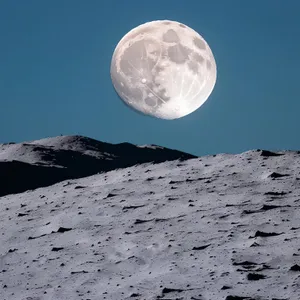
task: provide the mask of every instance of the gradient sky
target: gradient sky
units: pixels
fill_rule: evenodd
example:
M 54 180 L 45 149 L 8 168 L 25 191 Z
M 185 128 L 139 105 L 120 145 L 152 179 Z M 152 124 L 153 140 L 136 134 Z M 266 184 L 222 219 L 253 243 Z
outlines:
M 136 144 L 156 144 L 181 150 L 198 155 L 222 153 L 235 153 L 258 148 L 278 150 L 283 149 L 300 150 L 300 76 L 300 0 L 254 0 L 250 1 L 232 0 L 185 0 L 124 1 L 120 0 L 55 0 L 51 1 L 29 0 L 1 0 L 0 8 L 0 143 L 13 141 L 18 142 L 60 135 L 84 135 L 106 142 L 117 143 L 126 141 Z M 171 121 L 156 119 L 138 114 L 122 104 L 113 88 L 110 77 L 110 65 L 112 54 L 117 43 L 131 29 L 145 22 L 158 19 L 168 19 L 184 23 L 200 33 L 210 45 L 216 59 L 218 74 L 216 86 L 210 98 L 195 112 L 183 118 Z

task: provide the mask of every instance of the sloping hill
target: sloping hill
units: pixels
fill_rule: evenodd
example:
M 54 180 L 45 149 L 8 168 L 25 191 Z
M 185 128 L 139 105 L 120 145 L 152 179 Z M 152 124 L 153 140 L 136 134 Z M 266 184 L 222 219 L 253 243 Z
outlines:
M 90 138 L 79 136 L 61 136 L 24 143 L 16 144 L 4 144 L 0 145 L 0 197 L 12 193 L 19 193 L 28 190 L 51 185 L 63 180 L 79 178 L 92 175 L 98 173 L 131 166 L 142 163 L 149 162 L 157 163 L 171 160 L 196 158 L 195 156 L 179 151 L 156 146 L 146 146 L 140 147 L 129 143 L 111 144 L 98 141 Z

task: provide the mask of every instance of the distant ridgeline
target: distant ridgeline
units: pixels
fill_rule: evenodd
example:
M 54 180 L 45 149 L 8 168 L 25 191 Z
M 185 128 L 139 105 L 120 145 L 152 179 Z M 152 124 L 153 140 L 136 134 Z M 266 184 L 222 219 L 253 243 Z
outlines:
M 196 158 L 196 156 L 179 151 L 153 145 L 145 146 L 137 146 L 129 143 L 111 144 L 98 141 L 90 138 L 79 136 L 61 136 L 29 142 L 16 144 L 14 143 L 0 144 L 0 197 L 9 194 L 18 193 L 37 188 L 51 185 L 67 179 L 74 179 L 93 175 L 100 172 L 110 171 L 115 169 L 128 167 L 138 164 L 150 162 L 157 163 L 178 159 L 183 160 Z

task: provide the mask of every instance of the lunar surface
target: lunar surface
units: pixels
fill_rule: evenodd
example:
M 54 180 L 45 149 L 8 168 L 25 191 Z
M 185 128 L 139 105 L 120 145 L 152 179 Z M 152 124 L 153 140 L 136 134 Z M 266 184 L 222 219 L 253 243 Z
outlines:
M 136 164 L 128 168 L 116 169 L 92 176 L 59 182 L 54 185 L 0 197 L 0 300 L 158 300 L 300 300 L 300 294 L 300 176 L 300 152 L 292 151 L 272 152 L 261 150 L 254 150 L 235 155 L 223 154 L 183 160 L 168 161 L 158 164 Z M 70 149 L 81 152 L 93 148 L 94 143 L 90 140 L 86 143 L 58 138 L 33 143 L 56 149 Z M 6 160 L 24 159 L 32 163 L 41 160 L 26 146 L 22 155 L 13 148 L 6 155 Z M 49 156 L 44 156 L 44 162 L 48 163 Z M 30 174 L 24 173 L 24 182 Z M 16 172 L 13 166 L 10 173 Z
M 145 23 L 128 32 L 121 40 L 114 51 L 111 63 L 111 77 L 115 90 L 126 105 L 144 114 L 163 119 L 176 119 L 187 115 L 195 111 L 207 100 L 215 85 L 217 72 L 214 56 L 208 44 L 197 32 L 185 25 L 174 21 L 165 20 Z

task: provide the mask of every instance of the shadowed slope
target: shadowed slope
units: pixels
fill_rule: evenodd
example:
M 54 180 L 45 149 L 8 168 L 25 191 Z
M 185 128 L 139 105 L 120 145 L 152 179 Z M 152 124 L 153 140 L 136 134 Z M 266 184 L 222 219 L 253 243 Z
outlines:
M 0 196 L 6 195 L 12 193 L 18 193 L 27 190 L 50 185 L 66 179 L 73 179 L 87 176 L 102 172 L 131 166 L 137 164 L 148 162 L 152 162 L 157 163 L 170 160 L 195 158 L 195 156 L 182 152 L 161 147 L 140 147 L 127 143 L 115 144 L 111 144 L 80 136 L 62 136 L 25 143 L 0 145 Z

